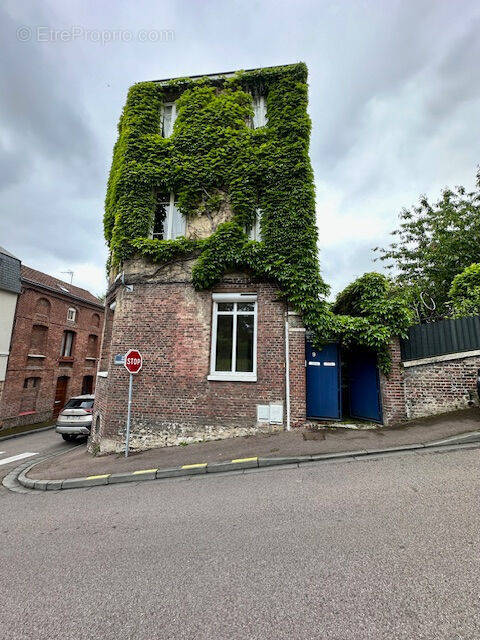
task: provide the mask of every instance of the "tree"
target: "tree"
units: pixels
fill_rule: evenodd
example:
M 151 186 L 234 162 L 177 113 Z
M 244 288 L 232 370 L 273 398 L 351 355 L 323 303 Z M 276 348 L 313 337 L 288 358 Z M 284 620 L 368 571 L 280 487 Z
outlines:
M 476 190 L 467 193 L 464 187 L 456 187 L 454 191 L 446 188 L 438 202 L 432 205 L 425 196 L 421 197 L 418 205 L 401 211 L 399 228 L 392 233 L 395 239 L 387 248 L 375 248 L 381 253 L 380 260 L 387 262 L 387 268 L 394 271 L 394 279 L 398 287 L 403 290 L 416 314 L 418 321 L 430 320 L 450 315 L 449 292 L 451 284 L 455 276 L 478 259 L 480 254 L 480 170 L 477 174 Z
M 453 314 L 456 317 L 462 317 L 480 314 L 480 263 L 474 263 L 455 276 L 452 283 L 449 293 Z

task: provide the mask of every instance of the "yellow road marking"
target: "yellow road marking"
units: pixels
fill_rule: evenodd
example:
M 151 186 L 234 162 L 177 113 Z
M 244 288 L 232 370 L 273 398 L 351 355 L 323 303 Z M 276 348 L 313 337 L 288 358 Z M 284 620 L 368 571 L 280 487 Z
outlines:
M 197 464 L 192 464 L 184 465 L 180 468 L 184 469 L 188 469 L 206 467 L 207 465 L 207 463 L 195 463 Z
M 155 472 L 159 469 L 156 468 L 154 469 L 138 470 L 133 472 L 133 474 L 141 474 Z
M 258 457 L 251 457 L 247 458 L 234 459 L 230 462 L 234 463 L 237 463 L 253 461 L 257 461 L 258 459 Z
M 102 474 L 100 475 L 96 475 L 88 476 L 87 479 L 96 479 L 107 478 L 112 474 Z

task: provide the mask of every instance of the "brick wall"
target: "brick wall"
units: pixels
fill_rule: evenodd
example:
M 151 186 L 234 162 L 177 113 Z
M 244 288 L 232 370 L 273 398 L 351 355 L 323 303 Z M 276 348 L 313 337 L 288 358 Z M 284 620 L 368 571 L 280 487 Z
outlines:
M 172 272 L 164 280 L 156 273 L 157 281 L 137 271 L 137 279 L 130 274 L 129 282 L 135 282 L 131 293 L 121 286 L 116 291 L 116 306 L 110 329 L 107 320 L 102 349 L 102 367 L 108 358 L 108 377 L 98 381 L 94 422 L 100 417 L 101 425 L 93 440 L 104 451 L 119 449 L 122 440 L 126 417 L 128 374 L 124 367 L 113 365 L 114 355 L 124 353 L 131 347 L 138 348 L 144 357 L 143 369 L 135 376 L 132 409 L 132 446 L 138 448 L 176 444 L 180 441 L 219 438 L 281 428 L 265 423 L 257 423 L 257 404 L 281 403 L 285 406 L 285 303 L 278 299 L 276 288 L 270 284 L 254 282 L 241 274 L 229 276 L 213 291 L 256 293 L 258 306 L 257 362 L 257 382 L 209 381 L 212 310 L 212 291 L 195 292 L 188 279 L 173 281 Z M 304 384 L 304 332 L 292 338 L 291 376 L 295 394 Z M 305 413 L 304 402 L 292 402 L 295 424 L 299 424 Z
M 405 401 L 405 394 L 403 374 L 403 365 L 401 361 L 400 343 L 398 339 L 394 339 L 390 346 L 390 351 L 392 362 L 392 367 L 389 375 L 380 374 L 380 383 L 382 399 L 383 423 L 386 426 L 391 426 L 405 421 L 407 417 Z
M 456 358 L 454 354 L 432 358 L 416 363 L 412 361 L 405 366 L 401 361 L 399 340 L 394 340 L 391 346 L 393 367 L 389 377 L 381 376 L 381 382 L 384 422 L 387 427 L 407 420 L 434 415 L 465 408 L 478 403 L 476 388 L 477 371 L 480 366 L 480 355 Z
M 103 310 L 97 307 L 66 296 L 53 294 L 43 288 L 30 285 L 24 287 L 19 297 L 12 335 L 11 349 L 0 409 L 0 429 L 27 424 L 42 422 L 51 418 L 53 411 L 57 378 L 61 376 L 69 377 L 67 396 L 81 394 L 83 377 L 89 375 L 95 376 L 97 367 L 97 359 L 86 360 L 89 335 L 100 335 L 103 322 Z M 62 363 L 59 359 L 64 330 L 72 330 L 76 333 L 72 361 Z M 67 310 L 70 306 L 77 309 L 76 322 L 67 322 Z M 32 382 L 24 383 L 29 378 L 37 378 L 36 388 L 32 386 Z
M 432 415 L 467 408 L 472 402 L 477 405 L 476 381 L 478 368 L 480 368 L 480 355 L 452 360 L 443 360 L 404 368 L 404 376 L 406 407 L 406 412 L 409 419 Z
M 290 328 L 289 333 L 290 371 L 290 389 L 291 427 L 300 427 L 305 425 L 306 421 L 306 378 L 305 355 L 305 333 L 300 316 L 293 314 L 289 314 L 289 321 Z

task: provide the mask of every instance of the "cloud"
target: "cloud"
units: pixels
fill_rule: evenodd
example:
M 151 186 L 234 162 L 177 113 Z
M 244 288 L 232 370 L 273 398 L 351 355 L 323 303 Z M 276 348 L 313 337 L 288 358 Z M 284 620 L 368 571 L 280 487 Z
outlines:
M 310 112 L 313 122 L 311 156 L 316 178 L 317 209 L 324 276 L 336 290 L 365 271 L 380 268 L 372 262 L 371 246 L 387 243 L 401 208 L 413 204 L 423 192 L 435 198 L 445 184 L 472 186 L 478 158 L 478 115 L 480 107 L 479 27 L 480 7 L 475 0 L 466 0 L 461 4 L 423 0 L 391 0 L 387 3 L 319 0 L 245 0 L 197 2 L 142 0 L 136 3 L 101 2 L 96 4 L 79 1 L 19 2 L 7 0 L 0 10 L 0 35 L 2 39 L 0 125 L 0 243 L 31 266 L 57 275 L 68 268 L 75 271 L 74 282 L 101 294 L 106 253 L 102 230 L 103 201 L 118 119 L 130 85 L 140 80 L 215 72 L 306 60 L 310 76 Z M 37 41 L 38 26 L 70 32 L 78 26 L 84 35 L 66 40 Z M 173 29 L 176 37 L 170 42 L 140 42 L 138 31 Z M 123 30 L 131 34 L 129 41 L 95 42 L 87 33 Z M 33 35 L 27 43 L 17 39 L 17 28 L 27 26 Z

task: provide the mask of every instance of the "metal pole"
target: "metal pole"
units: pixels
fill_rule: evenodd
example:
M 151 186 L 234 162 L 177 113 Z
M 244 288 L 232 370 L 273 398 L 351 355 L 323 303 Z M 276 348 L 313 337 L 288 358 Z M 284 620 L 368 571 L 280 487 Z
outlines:
M 130 430 L 131 414 L 132 391 L 133 383 L 133 374 L 130 372 L 129 379 L 128 405 L 126 433 L 125 456 L 126 458 L 128 457 L 129 449 Z
M 286 402 L 286 430 L 289 431 L 291 430 L 290 410 L 290 374 L 289 351 L 289 331 L 288 310 L 288 306 L 287 304 L 285 315 L 285 364 L 286 362 L 285 371 Z

